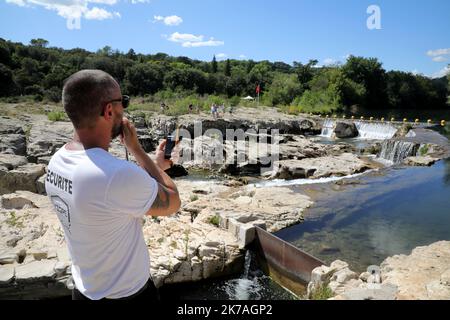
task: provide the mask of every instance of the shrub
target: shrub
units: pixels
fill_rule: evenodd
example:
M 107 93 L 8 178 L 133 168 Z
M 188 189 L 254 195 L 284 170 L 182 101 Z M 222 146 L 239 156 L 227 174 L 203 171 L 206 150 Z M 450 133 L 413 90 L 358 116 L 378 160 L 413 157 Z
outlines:
M 328 285 L 324 284 L 323 285 L 321 284 L 312 291 L 310 298 L 312 300 L 326 300 L 334 296 L 331 290 Z
M 219 227 L 220 221 L 220 217 L 217 215 L 216 215 L 209 217 L 208 220 L 209 223 L 216 226 L 217 227 Z
M 65 113 L 64 112 L 56 111 L 52 111 L 47 114 L 49 121 L 65 121 L 66 119 Z

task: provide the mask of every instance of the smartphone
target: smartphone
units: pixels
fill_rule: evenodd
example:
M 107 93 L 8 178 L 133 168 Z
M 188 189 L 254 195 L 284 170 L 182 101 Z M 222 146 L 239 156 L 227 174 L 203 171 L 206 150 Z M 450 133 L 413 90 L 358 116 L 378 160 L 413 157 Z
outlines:
M 176 137 L 171 135 L 166 137 L 166 143 L 164 152 L 164 156 L 167 160 L 171 158 L 171 154 L 175 145 L 181 141 L 182 140 L 182 136 Z

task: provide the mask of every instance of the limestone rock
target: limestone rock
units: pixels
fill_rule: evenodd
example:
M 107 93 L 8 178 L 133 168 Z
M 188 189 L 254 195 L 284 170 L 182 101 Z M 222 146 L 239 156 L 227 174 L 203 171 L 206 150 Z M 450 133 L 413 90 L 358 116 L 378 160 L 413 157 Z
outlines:
M 406 165 L 413 166 L 430 166 L 440 160 L 429 156 L 414 156 L 412 157 L 408 157 L 402 162 Z
M 38 158 L 52 155 L 61 147 L 71 139 L 73 135 L 73 126 L 71 122 L 53 122 L 47 120 L 43 121 L 38 121 L 33 123 L 30 132 L 29 141 L 27 151 L 29 162 L 37 162 Z
M 389 257 L 380 265 L 383 284 L 391 284 L 398 287 L 397 299 L 419 300 L 440 299 L 450 299 L 450 294 L 446 280 L 442 281 L 448 276 L 448 271 L 450 264 L 450 241 L 440 241 L 427 246 L 418 247 L 411 251 L 411 255 L 398 255 Z
M 13 281 L 15 274 L 15 267 L 12 265 L 0 265 L 0 286 L 9 284 L 10 283 Z
M 40 261 L 34 261 L 27 264 L 23 264 L 16 267 L 16 281 L 19 283 L 26 283 L 52 279 L 57 275 L 54 269 L 56 262 L 55 260 L 42 260 Z
M 24 156 L 8 154 L 0 153 L 0 167 L 5 167 L 7 170 L 11 170 L 23 165 L 27 164 L 27 160 Z
M 6 154 L 12 154 L 19 155 L 23 156 L 26 155 L 26 139 L 24 135 L 22 134 L 0 134 L 0 152 Z
M 344 176 L 363 172 L 371 168 L 371 165 L 362 160 L 356 155 L 349 153 L 344 153 L 338 156 L 329 156 L 317 158 L 310 158 L 299 160 L 283 160 L 276 162 L 275 169 L 272 174 L 272 178 L 296 179 L 297 178 L 317 178 L 333 176 Z
M 20 166 L 10 171 L 0 170 L 0 194 L 11 193 L 17 190 L 25 190 L 33 192 L 37 192 L 36 183 L 37 179 L 45 173 L 44 166 L 40 164 L 30 164 L 32 163 Z

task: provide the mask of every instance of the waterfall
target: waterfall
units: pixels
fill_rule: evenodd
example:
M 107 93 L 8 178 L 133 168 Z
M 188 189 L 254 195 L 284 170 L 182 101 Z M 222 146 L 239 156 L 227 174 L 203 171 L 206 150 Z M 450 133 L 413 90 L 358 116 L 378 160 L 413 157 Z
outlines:
M 400 163 L 406 158 L 410 156 L 416 156 L 420 147 L 420 144 L 412 142 L 399 140 L 386 140 L 382 142 L 381 151 L 379 157 L 393 162 L 394 163 Z
M 332 119 L 325 119 L 324 124 L 323 122 L 322 130 L 320 136 L 325 137 L 331 138 L 332 135 L 334 131 L 336 121 Z
M 381 140 L 386 139 L 390 139 L 394 136 L 397 131 L 396 127 L 389 123 L 373 122 L 366 122 L 356 121 L 355 124 L 358 130 L 359 134 L 359 138 L 366 139 L 379 139 Z
M 359 133 L 358 138 L 363 139 L 375 139 L 379 140 L 390 139 L 394 136 L 397 131 L 397 128 L 391 124 L 386 122 L 372 122 L 354 121 Z M 322 130 L 320 136 L 325 137 L 331 138 L 335 128 L 336 120 L 332 119 L 325 119 L 322 126 Z

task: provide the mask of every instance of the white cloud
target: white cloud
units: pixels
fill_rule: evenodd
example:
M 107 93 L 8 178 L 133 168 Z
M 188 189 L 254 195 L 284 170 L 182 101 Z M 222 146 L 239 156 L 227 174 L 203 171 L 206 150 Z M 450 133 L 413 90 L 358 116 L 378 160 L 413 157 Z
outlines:
M 98 20 L 111 19 L 116 13 L 115 14 L 107 11 L 103 9 L 96 7 L 93 8 L 89 10 L 84 13 L 84 17 L 89 20 Z M 119 16 L 120 18 L 120 13 Z
M 446 55 L 450 55 L 450 48 L 446 49 L 429 50 L 426 55 L 433 57 Z
M 198 47 L 215 46 L 220 46 L 224 45 L 224 42 L 222 41 L 217 41 L 212 39 L 214 38 L 211 38 L 211 39 L 207 41 L 197 42 L 186 42 L 181 45 L 184 47 Z
M 149 0 L 131 0 L 132 4 L 149 3 L 151 1 Z
M 6 3 L 9 3 L 17 5 L 22 7 L 27 6 L 26 2 L 23 0 L 6 0 Z
M 242 59 L 246 59 L 247 58 L 246 55 L 242 54 L 238 56 L 240 57 L 238 58 Z
M 192 42 L 202 42 L 204 37 L 202 35 L 198 36 L 196 36 L 192 34 L 181 34 L 177 32 L 175 32 L 167 39 L 170 41 L 179 43 Z
M 7 2 L 22 6 L 32 7 L 35 6 L 41 6 L 48 10 L 55 11 L 60 16 L 66 19 L 66 24 L 68 29 L 81 29 L 81 19 L 84 18 L 90 20 L 100 20 L 111 19 L 116 17 L 120 17 L 120 13 L 108 11 L 102 8 L 94 7 L 90 8 L 90 4 L 94 3 L 112 6 L 118 3 L 119 0 L 6 0 Z
M 449 65 L 445 67 L 432 75 L 431 74 L 431 78 L 440 78 L 445 76 L 449 74 L 450 74 L 450 65 Z
M 110 5 L 114 5 L 119 1 L 117 0 L 87 0 L 88 2 L 93 3 L 103 4 Z
M 224 53 L 220 53 L 216 55 L 216 58 L 219 59 L 223 59 L 227 58 L 227 54 Z
M 434 57 L 431 59 L 435 62 L 443 62 L 447 60 L 448 59 L 442 56 L 436 56 L 438 57 Z
M 168 26 L 177 26 L 183 22 L 182 18 L 175 15 L 173 15 L 164 18 L 164 24 Z
M 155 14 L 154 19 L 153 23 L 154 22 L 163 21 L 164 24 L 168 26 L 176 26 L 180 25 L 183 21 L 182 18 L 175 15 L 165 17 L 158 15 L 157 17 Z
M 169 36 L 168 40 L 173 42 L 180 43 L 184 47 L 194 47 L 215 46 L 219 46 L 224 45 L 224 41 L 218 41 L 211 37 L 208 41 L 203 41 L 204 39 L 204 35 L 183 34 L 176 32 Z
M 331 65 L 337 62 L 333 59 L 331 58 L 327 58 L 323 61 L 323 65 L 328 66 L 326 65 Z

